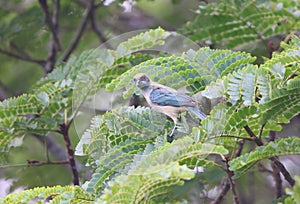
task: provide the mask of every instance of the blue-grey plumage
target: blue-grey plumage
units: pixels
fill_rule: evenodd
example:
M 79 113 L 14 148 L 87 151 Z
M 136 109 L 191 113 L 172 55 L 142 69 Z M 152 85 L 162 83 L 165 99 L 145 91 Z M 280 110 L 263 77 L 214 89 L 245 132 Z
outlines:
M 176 90 L 172 88 L 168 87 L 152 81 L 143 73 L 139 73 L 133 78 L 137 86 L 141 91 L 142 94 L 151 108 L 156 111 L 160 112 L 170 117 L 174 122 L 174 126 L 170 135 L 173 136 L 177 123 L 177 117 L 179 112 L 188 110 L 197 116 L 201 121 L 207 116 L 200 111 L 198 107 L 197 102 L 190 97 L 182 93 L 180 93 Z

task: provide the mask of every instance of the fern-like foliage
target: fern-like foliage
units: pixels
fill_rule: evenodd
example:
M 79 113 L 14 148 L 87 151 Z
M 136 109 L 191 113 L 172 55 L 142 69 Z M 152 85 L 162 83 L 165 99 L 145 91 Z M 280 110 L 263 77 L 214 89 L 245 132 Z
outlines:
M 160 28 L 158 28 L 140 34 L 129 39 L 119 44 L 116 50 L 109 50 L 98 48 L 89 53 L 82 61 L 81 69 L 75 81 L 74 86 L 73 109 L 76 113 L 79 107 L 85 99 L 89 96 L 94 94 L 101 88 L 102 88 L 113 79 L 119 76 L 123 73 L 128 70 L 137 63 L 146 60 L 153 58 L 151 55 L 139 53 L 144 50 L 152 48 L 159 45 L 163 45 L 166 38 L 170 36 L 171 33 L 164 30 Z
M 99 198 L 98 202 L 113 203 L 140 203 L 147 202 L 154 203 L 158 196 L 159 198 L 159 202 L 168 200 L 167 196 L 162 199 L 164 195 L 171 191 L 173 186 L 183 185 L 184 181 L 192 179 L 195 175 L 185 166 L 180 166 L 174 162 L 169 165 L 165 166 L 156 166 L 145 170 L 144 174 L 135 174 L 128 176 L 119 176 L 110 184 L 110 188 L 105 190 L 103 195 Z
M 300 82 L 298 78 L 297 80 L 290 81 L 292 82 L 287 86 L 287 88 L 278 89 L 273 91 L 271 96 L 269 100 L 265 103 L 260 106 L 261 112 L 261 116 L 260 123 L 265 124 L 268 120 L 272 120 L 278 122 L 284 122 L 286 123 L 290 121 L 293 117 L 299 113 L 300 107 L 299 98 L 300 100 Z
M 235 128 L 237 124 L 248 125 L 257 134 L 260 128 L 257 122 L 257 114 L 259 117 L 260 125 L 266 125 L 263 134 L 266 135 L 269 130 L 281 130 L 277 123 L 286 123 L 292 118 L 299 113 L 299 81 L 298 77 L 299 69 L 299 59 L 300 53 L 296 50 L 299 50 L 299 38 L 293 37 L 291 45 L 282 44 L 287 49 L 282 52 L 259 67 L 252 65 L 248 65 L 243 68 L 236 71 L 221 78 L 207 86 L 203 95 L 209 98 L 226 97 L 229 103 L 234 104 L 237 109 L 248 109 L 252 111 L 243 112 L 242 117 L 235 115 L 240 112 L 236 110 L 233 111 L 235 120 L 240 122 L 229 121 L 231 117 L 223 115 Z M 205 125 L 211 122 L 216 131 L 225 133 L 224 129 L 231 130 L 230 126 L 226 126 L 227 122 L 221 120 L 218 122 L 211 119 L 215 113 L 217 118 L 222 118 L 222 110 L 229 114 L 230 109 L 226 108 L 220 108 L 224 106 L 218 106 L 211 112 L 211 116 L 203 123 L 208 134 L 210 129 Z M 214 125 L 221 123 L 223 128 Z M 232 134 L 245 135 L 241 132 Z M 244 122 L 241 118 L 247 118 Z M 241 100 L 242 104 L 237 104 Z M 278 57 L 280 60 L 276 61 Z
M 124 42 L 120 43 L 116 49 L 116 53 L 115 53 L 117 57 L 118 58 L 130 55 L 131 53 L 161 45 L 165 44 L 164 40 L 170 36 L 171 32 L 166 31 L 161 28 L 157 28 L 146 32 L 144 32 L 131 38 Z
M 286 204 L 299 203 L 300 201 L 300 194 L 299 196 L 300 188 L 300 178 L 299 176 L 295 176 L 295 179 L 296 183 L 293 188 L 292 190 L 288 189 L 286 190 L 288 195 L 290 195 L 284 199 L 284 204 Z
M 163 133 L 164 127 L 165 129 L 166 118 L 159 113 L 153 111 L 149 108 L 141 107 L 136 108 L 130 107 L 122 107 L 124 108 L 116 109 L 107 113 L 101 118 L 97 115 L 93 120 L 91 127 L 84 133 L 80 143 L 78 144 L 77 149 L 77 154 L 85 154 L 90 155 L 93 159 L 98 159 L 106 153 L 112 148 L 129 139 L 135 141 L 139 141 L 150 140 L 155 138 L 159 135 Z
M 65 123 L 66 118 L 72 121 L 78 112 L 80 107 L 89 95 L 93 95 L 98 89 L 103 87 L 114 78 L 118 76 L 138 63 L 152 58 L 152 55 L 138 53 L 131 55 L 131 53 L 140 51 L 138 49 L 146 49 L 163 44 L 165 39 L 171 34 L 159 28 L 141 34 L 130 39 L 120 44 L 117 50 L 106 50 L 100 48 L 83 52 L 79 57 L 72 56 L 67 63 L 58 65 L 56 69 L 38 82 L 33 88 L 30 93 L 3 101 L 0 105 L 0 152 L 7 151 L 15 144 L 10 144 L 16 137 L 31 133 L 36 133 L 42 135 L 47 135 L 50 130 L 55 132 L 59 130 L 59 125 Z
M 4 101 L 0 103 L 0 129 L 1 127 L 0 136 L 1 139 L 0 144 L 0 151 L 6 151 L 9 146 L 8 146 L 12 139 L 23 134 L 24 134 L 24 130 L 28 129 L 32 129 L 36 127 L 36 124 L 33 122 L 28 120 L 27 118 L 39 113 L 43 107 L 36 96 L 25 94 L 18 97 L 9 99 Z
M 130 107 L 122 107 L 124 108 L 116 109 L 107 113 L 101 118 L 97 116 L 94 118 L 90 129 L 86 131 L 76 149 L 76 153 L 80 155 L 89 155 L 93 161 L 92 163 L 96 162 L 98 167 L 90 182 L 86 184 L 88 191 L 92 191 L 99 192 L 99 190 L 103 185 L 105 180 L 113 175 L 124 171 L 125 166 L 134 160 L 134 156 L 139 152 L 144 151 L 147 145 L 155 142 L 156 137 L 164 132 L 166 118 L 160 114 L 153 111 L 149 108 L 140 107 L 136 108 Z
M 138 73 L 146 73 L 153 80 L 176 89 L 189 86 L 194 93 L 198 92 L 206 86 L 209 83 L 224 74 L 232 72 L 241 68 L 254 61 L 256 59 L 248 54 L 241 52 L 235 52 L 228 50 L 212 50 L 208 48 L 202 48 L 197 51 L 190 50 L 181 56 L 174 55 L 172 56 L 155 58 L 139 64 L 134 67 L 107 85 L 107 90 L 119 90 L 123 88 L 128 89 L 124 94 L 125 98 L 129 97 L 136 89 L 135 85 L 131 82 L 133 77 Z
M 180 201 L 172 194 L 192 181 L 199 182 L 196 177 L 200 174 L 196 170 L 201 167 L 205 169 L 211 168 L 226 172 L 229 176 L 232 172 L 237 178 L 246 172 L 260 160 L 288 154 L 299 154 L 300 139 L 295 137 L 282 138 L 271 142 L 264 141 L 270 132 L 281 130 L 282 123 L 287 123 L 296 115 L 300 113 L 299 49 L 300 41 L 299 37 L 292 37 L 290 44 L 282 43 L 283 51 L 261 65 L 253 65 L 256 58 L 244 52 L 236 52 L 229 50 L 216 50 L 205 47 L 198 50 L 189 50 L 181 54 L 169 54 L 137 53 L 142 50 L 162 45 L 171 34 L 159 28 L 136 36 L 119 45 L 116 50 L 97 49 L 84 52 L 77 58 L 73 57 L 66 63 L 61 65 L 38 83 L 31 92 L 5 101 L 0 104 L 0 150 L 8 150 L 16 136 L 22 136 L 26 133 L 46 134 L 50 131 L 58 132 L 60 125 L 72 121 L 86 99 L 104 87 L 109 91 L 124 90 L 123 96 L 127 98 L 138 90 L 131 81 L 134 75 L 141 72 L 145 73 L 154 81 L 177 89 L 185 88 L 194 94 L 204 90 L 201 94 L 210 99 L 221 98 L 220 102 L 210 110 L 208 116 L 194 127 L 191 132 L 181 134 L 170 144 L 166 138 L 171 127 L 167 117 L 146 107 L 123 107 L 110 110 L 93 118 L 90 126 L 83 135 L 76 149 L 76 154 L 88 156 L 88 163 L 94 171 L 90 179 L 80 187 L 64 187 L 42 188 L 22 192 L 18 198 L 22 202 L 27 202 L 37 199 L 44 201 L 50 199 L 54 202 L 143 203 L 159 203 Z M 247 30 L 262 19 L 269 16 L 271 22 L 280 22 L 292 14 L 284 10 L 273 12 L 252 1 L 233 1 L 223 0 L 220 5 L 214 3 L 207 5 L 207 17 L 221 17 L 226 35 L 232 31 L 226 29 L 230 24 L 239 26 L 236 30 L 242 29 L 242 33 L 247 31 L 242 41 L 237 35 L 233 35 L 232 42 L 228 37 L 219 40 L 225 40 L 234 47 L 244 43 L 252 42 L 254 34 Z M 242 153 L 234 159 L 238 143 L 240 140 L 260 141 L 261 146 L 250 152 Z M 181 122 L 187 126 L 193 126 L 187 121 L 188 115 L 181 114 Z M 239 9 L 233 14 L 227 15 L 233 4 L 237 4 Z M 274 28 L 279 33 L 284 31 L 285 26 L 276 24 Z M 270 27 L 265 27 L 264 38 L 270 36 Z M 1 201 L 11 201 L 14 195 L 3 198 Z M 225 164 L 229 160 L 230 173 Z M 236 19 L 238 12 L 241 20 Z M 220 11 L 226 11 L 222 16 Z
M 199 165 L 199 161 L 204 161 L 209 154 L 219 154 L 221 155 L 229 153 L 226 149 L 221 146 L 211 144 L 193 143 L 193 139 L 189 137 L 185 137 L 180 139 L 179 139 L 173 143 L 157 149 L 146 155 L 137 155 L 134 163 L 131 164 L 127 176 L 122 175 L 117 177 L 105 188 L 104 193 L 100 198 L 100 200 L 105 200 L 109 203 L 115 203 L 122 202 L 127 203 L 152 202 L 154 203 L 157 198 L 160 202 L 169 200 L 168 195 L 177 185 L 183 185 L 185 180 L 189 180 L 193 178 L 196 173 L 191 170 Z M 205 162 L 200 163 L 204 166 Z
M 290 6 L 286 5 L 291 1 L 284 1 L 283 7 L 279 9 L 273 5 L 261 4 L 260 1 L 252 0 L 241 1 L 235 0 L 224 0 L 207 4 L 202 4 L 196 12 L 197 16 L 194 21 L 188 22 L 182 30 L 182 33 L 188 36 L 195 41 L 208 41 L 222 47 L 231 48 L 235 48 L 255 42 L 263 42 L 267 47 L 266 39 L 273 36 L 282 34 L 285 35 L 297 28 L 299 28 L 299 23 L 297 14 L 292 11 Z
M 78 186 L 55 186 L 53 187 L 41 187 L 23 191 L 19 193 L 9 195 L 3 198 L 0 198 L 0 202 L 3 203 L 44 203 L 48 202 L 55 203 L 69 202 L 76 203 L 91 203 L 94 199 L 93 195 L 89 194 L 83 190 L 83 189 Z
M 255 164 L 261 160 L 276 156 L 287 155 L 300 154 L 300 138 L 292 137 L 288 137 L 290 138 L 285 138 L 279 139 L 273 142 L 271 142 L 263 146 L 258 147 L 253 151 L 250 153 L 244 154 L 241 156 L 229 162 L 230 168 L 231 170 L 235 172 L 235 176 L 236 178 L 240 176 L 248 170 Z

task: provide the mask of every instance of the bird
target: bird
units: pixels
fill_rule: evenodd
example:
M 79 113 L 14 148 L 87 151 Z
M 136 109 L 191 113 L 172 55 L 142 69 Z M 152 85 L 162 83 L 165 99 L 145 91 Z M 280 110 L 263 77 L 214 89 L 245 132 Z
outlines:
M 201 120 L 206 118 L 205 114 L 199 110 L 197 102 L 189 96 L 185 94 L 181 93 L 174 89 L 152 81 L 150 79 L 145 73 L 139 73 L 134 76 L 133 80 L 136 86 L 140 89 L 141 93 L 144 97 L 151 108 L 156 111 L 164 114 L 171 118 L 174 122 L 174 126 L 170 135 L 172 137 L 174 137 L 174 132 L 177 126 L 178 117 L 178 113 L 184 111 L 189 111 L 195 115 Z

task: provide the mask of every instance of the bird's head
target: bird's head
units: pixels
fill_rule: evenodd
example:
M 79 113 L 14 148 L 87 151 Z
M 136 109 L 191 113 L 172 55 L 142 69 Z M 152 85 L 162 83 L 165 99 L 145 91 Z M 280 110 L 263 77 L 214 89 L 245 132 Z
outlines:
M 151 82 L 147 75 L 144 74 L 144 73 L 140 73 L 136 75 L 135 76 L 133 79 L 137 87 L 141 89 L 144 89 L 150 86 L 150 82 Z

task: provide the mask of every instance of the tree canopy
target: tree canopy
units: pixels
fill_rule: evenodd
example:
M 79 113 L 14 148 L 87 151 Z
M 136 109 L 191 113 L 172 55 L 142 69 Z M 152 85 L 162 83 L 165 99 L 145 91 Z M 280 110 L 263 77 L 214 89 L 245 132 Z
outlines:
M 300 47 L 299 28 L 300 2 L 285 0 L 262 1 L 248 0 L 191 1 L 187 3 L 183 1 L 78 1 L 41 0 L 34 2 L 12 1 L 6 4 L 0 2 L 0 62 L 1 66 L 0 87 L 0 163 L 0 174 L 3 181 L 14 181 L 7 196 L 0 197 L 0 203 L 27 203 L 32 202 L 69 203 L 234 203 L 299 203 L 300 172 L 298 167 L 300 148 L 299 128 L 300 98 Z M 144 73 L 156 82 L 186 92 L 198 102 L 200 107 L 208 116 L 202 122 L 185 111 L 180 114 L 178 127 L 173 138 L 169 136 L 173 126 L 173 121 L 148 107 L 132 79 L 138 73 Z M 11 192 L 19 186 L 23 189 L 17 193 Z M 167 11 L 159 16 L 159 10 Z

